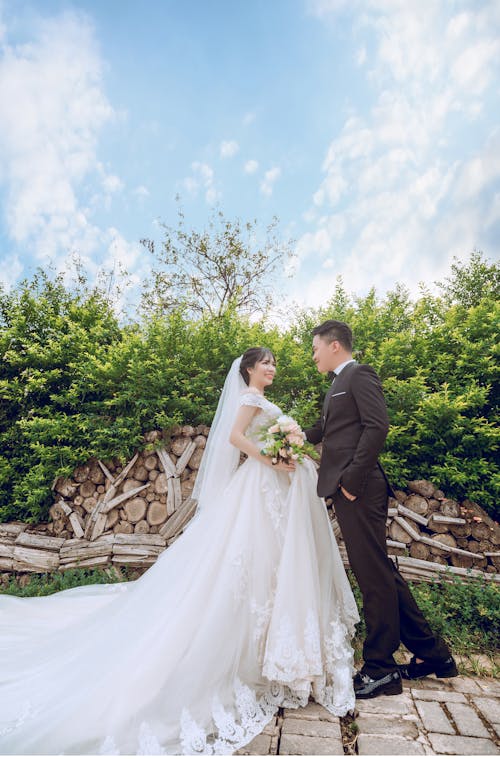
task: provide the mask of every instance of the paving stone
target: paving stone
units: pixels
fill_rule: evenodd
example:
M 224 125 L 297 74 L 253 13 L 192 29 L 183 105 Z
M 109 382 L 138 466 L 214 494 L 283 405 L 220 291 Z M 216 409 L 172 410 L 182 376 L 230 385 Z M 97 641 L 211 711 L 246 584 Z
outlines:
M 262 732 L 263 733 L 267 735 L 273 736 L 277 734 L 279 735 L 279 731 L 280 729 L 277 723 L 277 717 L 275 716 L 266 726 Z
M 418 730 L 414 721 L 404 720 L 399 716 L 393 717 L 374 715 L 359 716 L 356 720 L 356 723 L 359 729 L 359 735 L 363 734 L 392 736 L 395 735 L 410 738 L 416 738 L 418 735 Z
M 444 711 L 438 702 L 428 701 L 416 701 L 416 706 L 425 729 L 430 732 L 436 732 L 455 735 L 455 731 Z
M 493 724 L 500 723 L 500 701 L 493 698 L 473 696 L 473 702 L 488 721 Z
M 340 722 L 335 723 L 317 720 L 296 719 L 286 718 L 283 723 L 282 730 L 282 736 L 286 734 L 291 734 L 324 738 L 336 738 L 341 740 L 341 735 Z
M 434 733 L 429 733 L 428 737 L 436 754 L 452 754 L 464 756 L 473 755 L 495 755 L 499 752 L 493 741 L 487 739 L 470 737 L 445 735 Z
M 484 694 L 494 696 L 500 697 L 500 681 L 488 678 L 486 678 L 479 681 L 479 684 Z
M 457 676 L 459 677 L 450 678 L 449 682 L 452 688 L 457 691 L 462 693 L 473 694 L 481 695 L 483 692 L 480 686 L 476 681 L 471 678 L 466 677 L 462 676 Z
M 397 736 L 365 735 L 359 735 L 357 746 L 359 755 L 395 755 L 399 756 L 412 755 L 423 755 L 425 752 L 423 747 L 420 743 Z
M 358 699 L 355 704 L 360 713 L 382 714 L 391 715 L 414 713 L 413 702 L 409 692 L 398 696 L 381 696 L 371 699 Z
M 284 718 L 295 718 L 315 720 L 324 720 L 337 723 L 339 718 L 333 715 L 321 705 L 311 701 L 306 706 L 296 709 L 284 708 Z
M 271 743 L 271 736 L 261 733 L 252 739 L 252 741 L 245 746 L 239 749 L 236 753 L 238 755 L 267 755 L 270 753 Z
M 466 704 L 456 703 L 449 703 L 447 706 L 460 734 L 465 736 L 489 738 L 489 733 L 484 725 L 474 710 Z
M 432 676 L 409 681 L 404 680 L 403 682 L 407 684 L 412 689 L 416 688 L 420 689 L 435 690 L 438 688 L 442 690 L 453 690 L 451 682 L 451 679 L 443 679 Z
M 443 701 L 447 703 L 467 703 L 465 696 L 452 690 L 447 691 L 445 690 L 429 690 L 414 688 L 413 687 L 412 692 L 413 697 L 418 700 Z
M 322 756 L 335 755 L 344 756 L 342 740 L 332 738 L 323 738 L 286 734 L 281 737 L 279 755 L 317 755 Z

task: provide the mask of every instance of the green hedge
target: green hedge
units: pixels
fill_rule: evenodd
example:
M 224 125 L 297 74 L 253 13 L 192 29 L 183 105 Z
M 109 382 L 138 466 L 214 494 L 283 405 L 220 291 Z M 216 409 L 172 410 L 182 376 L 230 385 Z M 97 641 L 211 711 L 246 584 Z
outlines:
M 229 307 L 221 317 L 194 318 L 181 308 L 161 316 L 121 325 L 105 295 L 97 290 L 69 289 L 60 278 L 40 274 L 0 297 L 0 521 L 19 519 L 34 523 L 47 519 L 51 498 L 50 486 L 56 476 L 70 474 L 73 468 L 90 457 L 130 456 L 148 429 L 166 429 L 175 423 L 210 423 L 226 372 L 234 358 L 251 345 L 265 344 L 276 352 L 279 371 L 269 395 L 304 425 L 316 420 L 327 384 L 311 361 L 311 328 L 325 318 L 345 318 L 353 327 L 358 360 L 372 364 L 382 377 L 392 425 L 382 459 L 395 486 L 417 476 L 431 479 L 453 498 L 471 497 L 498 519 L 499 468 L 497 462 L 498 440 L 498 285 L 491 266 L 484 273 L 484 262 L 477 257 L 457 271 L 439 297 L 423 291 L 416 301 L 400 286 L 380 300 L 373 290 L 361 299 L 348 295 L 340 281 L 329 303 L 320 310 L 296 310 L 275 327 L 264 319 L 253 323 Z M 468 277 L 467 299 L 452 289 Z M 481 286 L 470 292 L 482 275 Z

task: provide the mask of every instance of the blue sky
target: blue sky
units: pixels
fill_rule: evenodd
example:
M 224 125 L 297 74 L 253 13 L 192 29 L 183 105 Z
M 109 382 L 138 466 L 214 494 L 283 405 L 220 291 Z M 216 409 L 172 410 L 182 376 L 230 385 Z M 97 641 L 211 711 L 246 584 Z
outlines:
M 476 247 L 495 260 L 500 252 L 500 3 L 496 0 L 39 0 L 0 0 L 0 278 L 7 287 L 49 262 L 64 271 L 70 252 L 78 251 L 92 277 L 120 260 L 138 287 L 151 262 L 138 241 L 143 237 L 160 238 L 158 220 L 176 225 L 176 195 L 180 193 L 188 226 L 203 228 L 216 205 L 230 218 L 257 219 L 263 228 L 277 214 L 282 235 L 294 239 L 295 275 L 281 282 L 286 298 L 304 305 L 318 305 L 329 298 L 339 274 L 349 290 L 362 294 L 373 284 L 382 294 L 399 280 L 415 291 L 419 281 L 431 282 L 446 273 L 454 255 L 464 258 Z

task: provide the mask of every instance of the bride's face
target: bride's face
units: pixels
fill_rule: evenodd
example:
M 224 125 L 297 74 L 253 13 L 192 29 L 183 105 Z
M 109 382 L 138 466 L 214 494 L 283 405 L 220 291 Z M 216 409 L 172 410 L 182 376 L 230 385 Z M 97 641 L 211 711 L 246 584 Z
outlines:
M 270 356 L 266 356 L 263 360 L 257 361 L 253 368 L 247 369 L 250 376 L 250 384 L 262 389 L 272 384 L 276 370 L 275 360 Z

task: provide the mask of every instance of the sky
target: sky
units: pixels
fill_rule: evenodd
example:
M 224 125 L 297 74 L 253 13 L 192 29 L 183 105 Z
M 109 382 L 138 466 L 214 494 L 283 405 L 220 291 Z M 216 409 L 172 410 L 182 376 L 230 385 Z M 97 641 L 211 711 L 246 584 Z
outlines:
M 348 290 L 363 295 L 373 285 L 381 295 L 400 281 L 416 293 L 419 281 L 429 284 L 447 274 L 454 255 L 464 260 L 476 248 L 494 261 L 500 254 L 500 1 L 487 0 L 0 0 L 0 280 L 7 289 L 40 266 L 66 271 L 71 254 L 77 252 L 91 277 L 119 265 L 127 270 L 137 291 L 152 262 L 140 242 L 141 238 L 161 239 L 161 222 L 175 226 L 179 195 L 188 227 L 201 230 L 218 207 L 228 218 L 257 219 L 262 229 L 277 215 L 282 238 L 292 239 L 295 258 L 292 277 L 282 278 L 283 297 L 304 306 L 317 306 L 329 300 L 339 274 Z

